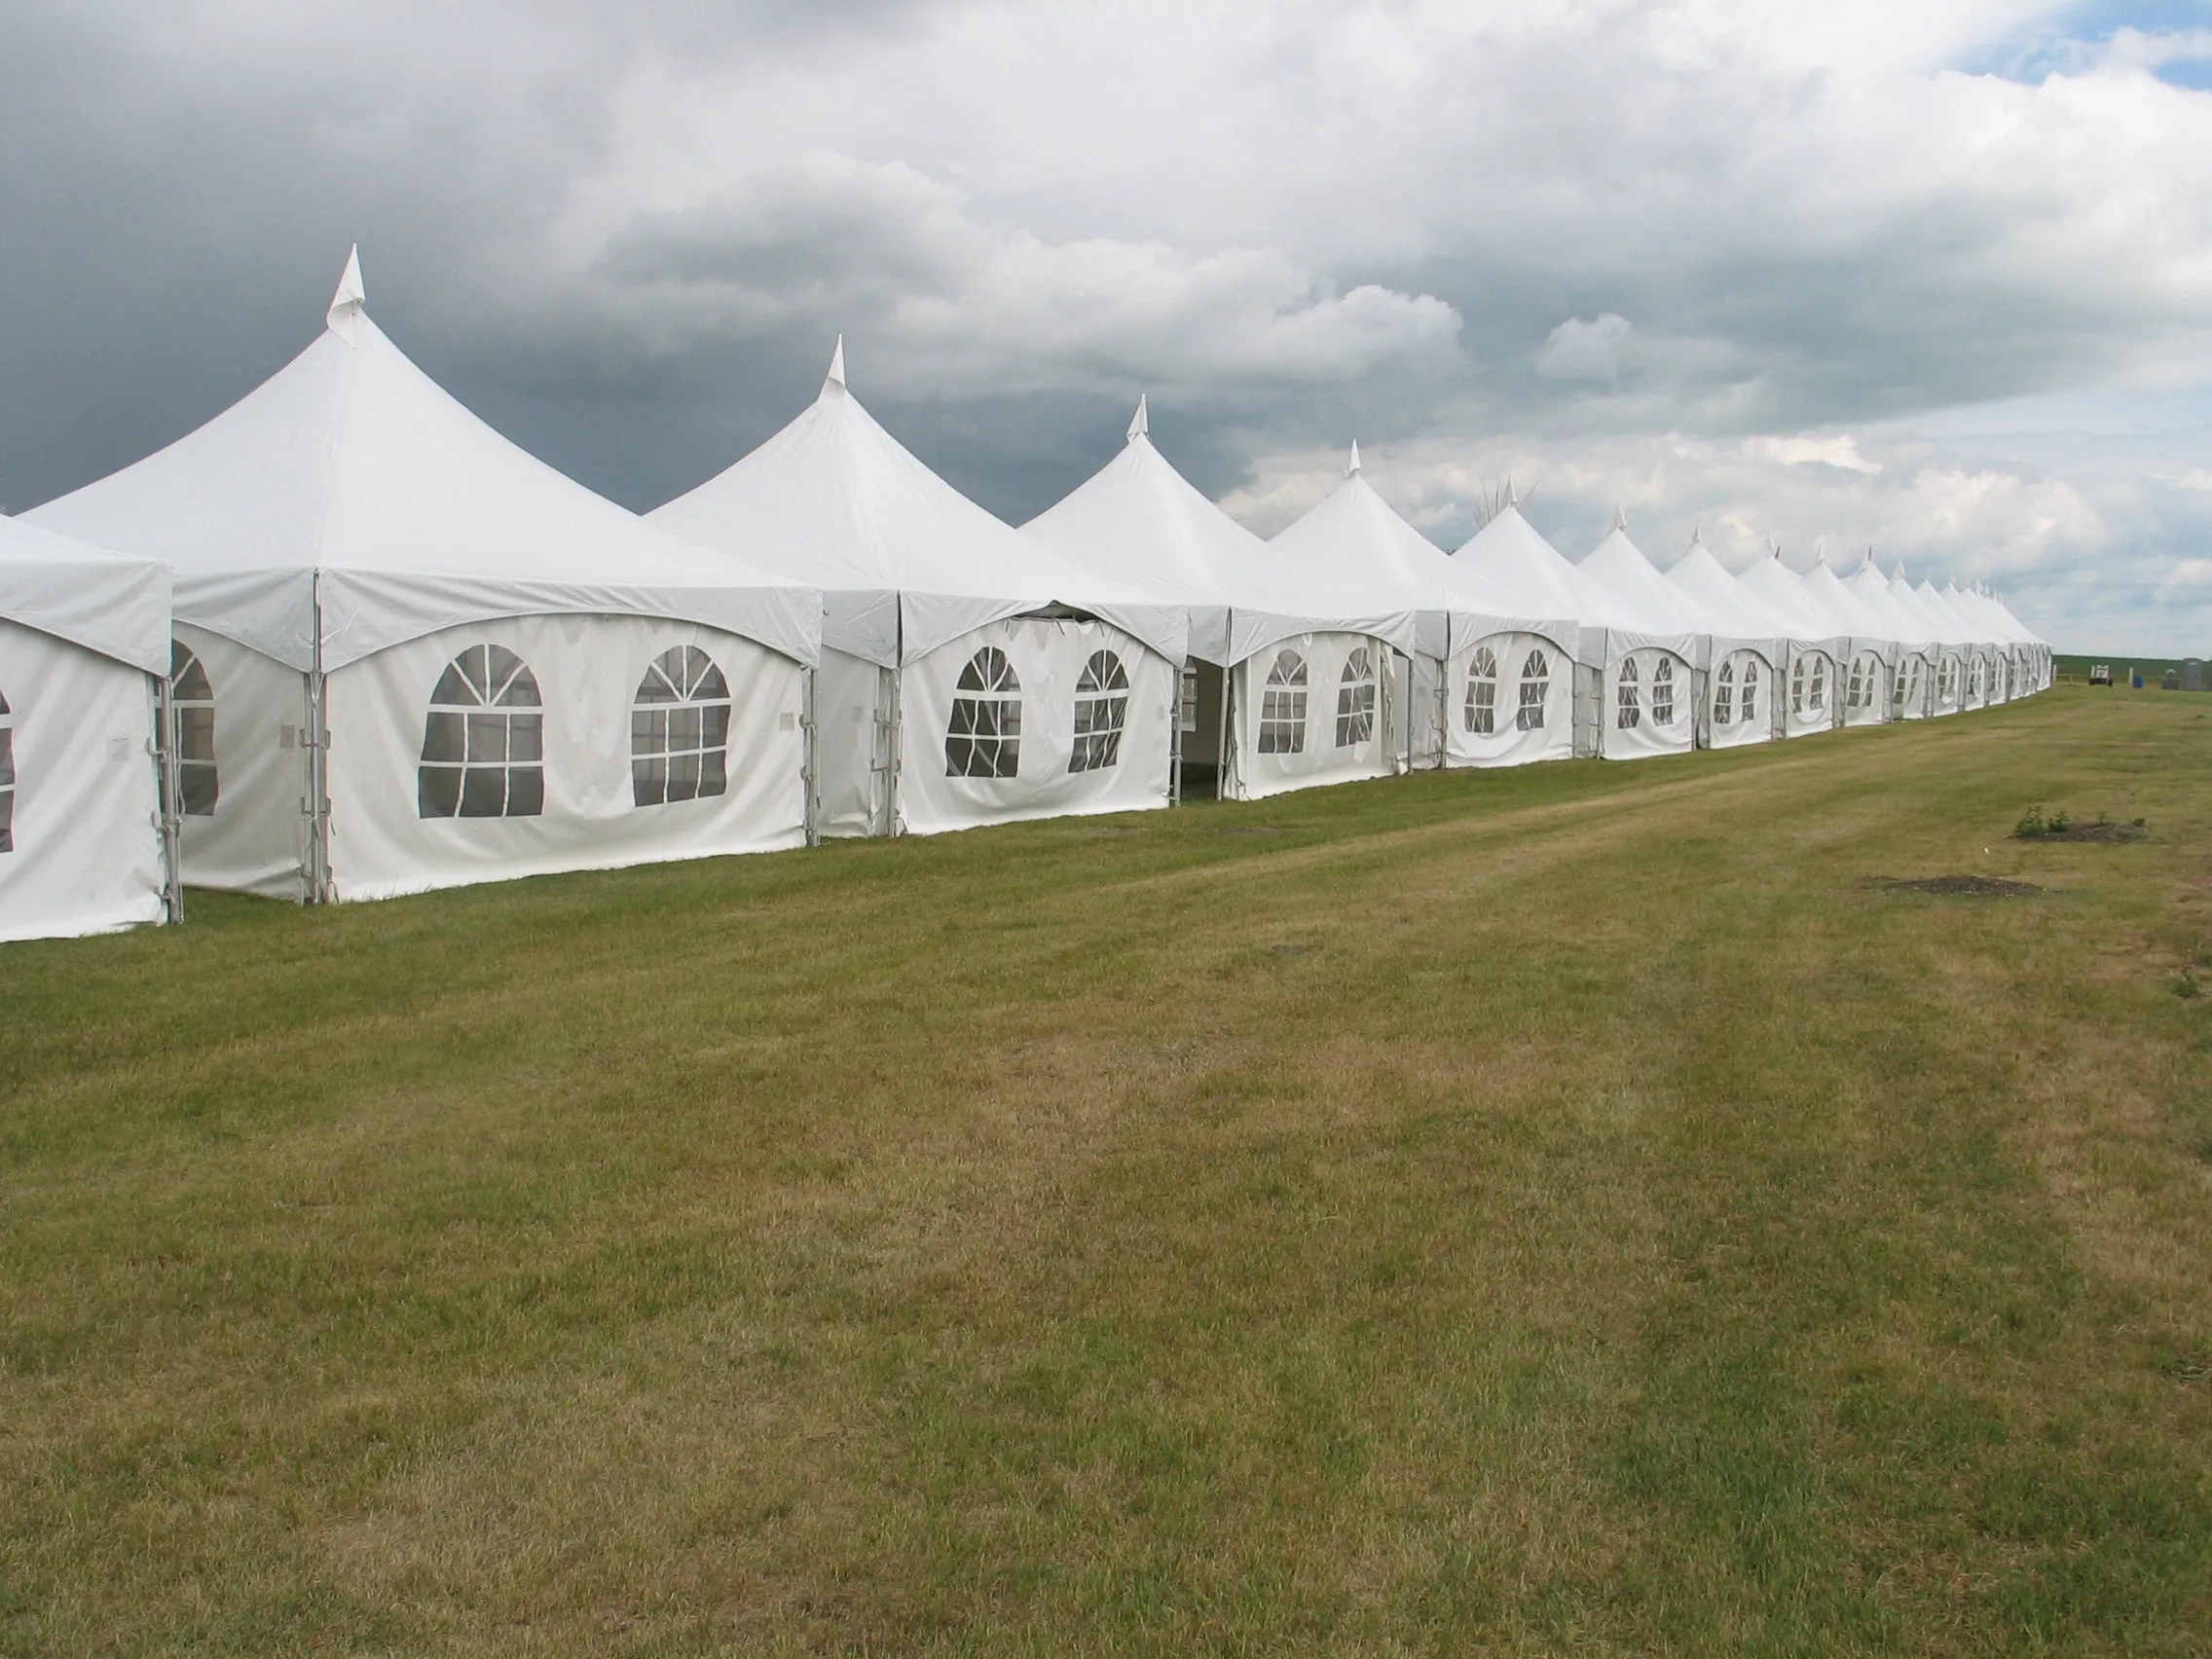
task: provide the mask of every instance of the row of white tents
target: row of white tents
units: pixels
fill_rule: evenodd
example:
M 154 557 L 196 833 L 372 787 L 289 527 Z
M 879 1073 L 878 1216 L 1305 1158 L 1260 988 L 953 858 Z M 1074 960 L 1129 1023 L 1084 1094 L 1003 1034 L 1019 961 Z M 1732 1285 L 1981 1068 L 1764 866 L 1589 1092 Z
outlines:
M 904 450 L 846 389 L 841 346 L 816 403 L 728 470 L 642 519 L 526 456 L 434 386 L 366 316 L 357 260 L 350 260 L 321 337 L 273 378 L 203 426 L 138 463 L 0 526 L 0 940 L 174 919 L 182 882 L 310 902 L 364 900 L 498 878 L 1173 803 L 1185 773 L 1203 770 L 1231 799 L 1424 767 L 1657 755 L 1969 710 L 2046 687 L 2050 651 L 1991 596 L 1860 570 L 1798 576 L 1773 557 L 1737 577 L 1699 545 L 1662 574 L 1616 526 L 1579 566 L 1556 552 L 1508 499 L 1466 545 L 1448 556 L 1394 512 L 1351 465 L 1336 492 L 1271 542 L 1246 532 L 1179 475 L 1150 443 L 1141 401 L 1124 449 L 1086 485 L 1018 531 L 968 500 Z

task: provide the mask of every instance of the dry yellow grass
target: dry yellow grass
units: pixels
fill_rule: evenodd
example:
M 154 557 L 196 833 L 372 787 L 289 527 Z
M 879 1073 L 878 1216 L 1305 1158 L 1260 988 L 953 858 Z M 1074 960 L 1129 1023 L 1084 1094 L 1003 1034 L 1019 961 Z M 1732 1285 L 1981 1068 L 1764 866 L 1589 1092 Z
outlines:
M 18 1652 L 762 1653 L 2203 1651 L 2212 1622 L 2212 996 L 2179 995 L 2212 945 L 2212 729 L 2185 702 L 2061 692 L 2012 709 L 1737 755 L 1409 780 L 1235 807 L 545 881 L 320 914 L 203 897 L 181 932 L 0 950 L 0 1648 Z M 2135 846 L 2034 845 L 2006 839 L 2030 804 L 2152 822 Z M 1923 897 L 1872 876 L 2008 875 L 2050 890 L 2024 902 Z

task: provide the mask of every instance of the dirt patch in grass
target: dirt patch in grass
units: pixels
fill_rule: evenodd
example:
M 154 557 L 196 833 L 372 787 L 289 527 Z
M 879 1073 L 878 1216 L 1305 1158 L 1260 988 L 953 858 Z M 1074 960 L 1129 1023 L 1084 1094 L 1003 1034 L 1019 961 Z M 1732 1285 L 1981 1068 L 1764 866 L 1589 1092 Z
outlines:
M 1949 874 L 1919 878 L 1874 877 L 1873 884 L 1890 891 L 1908 891 L 1935 895 L 2000 898 L 2025 898 L 2041 894 L 2046 890 L 2035 884 L 1976 874 Z
M 2124 844 L 2146 839 L 2149 832 L 2147 827 L 2131 824 L 2097 823 L 2086 825 L 2071 825 L 2063 830 L 2047 830 L 2040 836 L 2019 837 L 2057 842 L 2107 844 Z

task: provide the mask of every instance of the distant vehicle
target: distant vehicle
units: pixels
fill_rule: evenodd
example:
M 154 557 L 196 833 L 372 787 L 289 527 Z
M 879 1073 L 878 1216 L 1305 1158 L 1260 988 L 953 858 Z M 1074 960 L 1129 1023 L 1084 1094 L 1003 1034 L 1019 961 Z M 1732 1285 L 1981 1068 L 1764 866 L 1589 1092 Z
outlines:
M 2101 685 L 2109 687 L 2113 684 L 2113 672 L 2110 664 L 2092 664 L 2088 671 L 2088 684 L 2093 685 Z

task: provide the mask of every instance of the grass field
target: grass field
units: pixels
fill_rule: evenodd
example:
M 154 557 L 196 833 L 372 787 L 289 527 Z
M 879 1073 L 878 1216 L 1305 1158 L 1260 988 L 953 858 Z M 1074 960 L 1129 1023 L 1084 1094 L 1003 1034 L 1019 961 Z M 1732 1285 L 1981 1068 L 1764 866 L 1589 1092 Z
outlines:
M 2197 700 L 2059 692 L 2004 710 L 1727 755 L 1420 777 L 1279 800 L 533 882 L 325 912 L 196 894 L 185 929 L 0 951 L 0 1653 L 2203 1653 L 2212 1643 L 2212 731 Z M 2137 845 L 2035 844 L 2007 838 L 2027 806 L 2149 822 Z M 2046 889 L 2012 900 L 1927 895 L 1872 878 L 1993 874 Z

